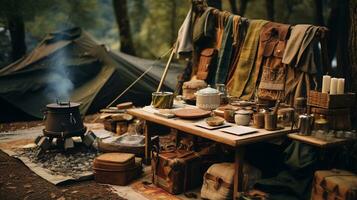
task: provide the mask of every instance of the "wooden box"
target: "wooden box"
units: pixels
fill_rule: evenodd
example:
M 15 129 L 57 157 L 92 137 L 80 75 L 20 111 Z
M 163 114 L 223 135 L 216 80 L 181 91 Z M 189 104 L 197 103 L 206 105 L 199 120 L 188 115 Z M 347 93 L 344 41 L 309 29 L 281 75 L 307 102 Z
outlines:
M 94 175 L 95 181 L 100 183 L 117 185 L 124 186 L 131 182 L 133 179 L 137 178 L 140 174 L 142 169 L 141 164 L 141 160 L 136 160 L 134 154 L 118 153 L 107 153 L 99 156 L 94 160 L 93 165 Z
M 307 105 L 322 108 L 327 108 L 325 109 L 332 108 L 347 108 L 352 107 L 355 101 L 355 93 L 338 94 L 334 95 L 329 94 L 311 90 L 308 95 L 307 101 Z
M 329 123 L 329 128 L 335 130 L 347 130 L 351 128 L 350 109 L 348 108 L 328 109 L 323 108 L 311 107 L 311 113 L 315 115 L 316 116 L 315 119 L 318 119 L 319 115 L 321 115 L 325 116 Z
M 112 119 L 108 118 L 110 119 L 104 119 L 103 124 L 104 122 L 104 128 L 105 130 L 110 131 L 116 133 L 117 127 L 117 122 Z

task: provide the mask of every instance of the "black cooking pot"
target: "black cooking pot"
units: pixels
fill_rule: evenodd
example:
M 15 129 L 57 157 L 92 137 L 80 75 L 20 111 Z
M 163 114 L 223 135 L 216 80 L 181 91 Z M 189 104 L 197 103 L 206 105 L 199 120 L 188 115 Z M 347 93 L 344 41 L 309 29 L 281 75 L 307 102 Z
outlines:
M 45 136 L 56 138 L 64 138 L 78 136 L 83 136 L 86 131 L 86 127 L 83 124 L 79 110 L 80 103 L 70 102 L 58 102 L 56 103 L 48 104 L 44 113 L 45 117 L 45 128 L 43 131 Z

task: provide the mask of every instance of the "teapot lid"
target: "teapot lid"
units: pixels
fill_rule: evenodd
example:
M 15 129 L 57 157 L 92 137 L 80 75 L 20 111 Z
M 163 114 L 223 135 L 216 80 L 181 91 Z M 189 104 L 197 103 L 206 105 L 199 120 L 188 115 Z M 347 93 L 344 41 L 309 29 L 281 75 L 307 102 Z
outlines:
M 218 90 L 213 88 L 209 85 L 207 87 L 198 91 L 197 94 L 202 95 L 215 95 L 219 94 L 219 91 Z

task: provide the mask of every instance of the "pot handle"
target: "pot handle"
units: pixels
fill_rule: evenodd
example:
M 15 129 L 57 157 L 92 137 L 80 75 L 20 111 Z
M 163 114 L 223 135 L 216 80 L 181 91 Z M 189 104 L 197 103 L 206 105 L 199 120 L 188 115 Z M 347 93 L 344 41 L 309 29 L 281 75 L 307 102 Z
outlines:
M 46 109 L 42 109 L 41 111 L 43 114 L 43 121 L 46 120 L 48 112 L 48 110 Z
M 76 120 L 72 113 L 70 113 L 70 115 L 69 120 L 72 125 L 76 124 Z

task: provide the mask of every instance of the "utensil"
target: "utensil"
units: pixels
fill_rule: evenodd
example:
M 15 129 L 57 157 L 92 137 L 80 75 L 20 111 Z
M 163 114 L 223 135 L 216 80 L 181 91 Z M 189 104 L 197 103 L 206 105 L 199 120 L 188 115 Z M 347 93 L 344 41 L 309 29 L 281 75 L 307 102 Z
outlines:
M 277 113 L 279 108 L 280 102 L 280 100 L 278 100 L 277 99 L 276 104 L 272 112 L 266 112 L 264 115 L 264 126 L 266 130 L 271 131 L 276 130 L 277 128 Z
M 223 104 L 223 105 L 228 103 L 227 91 L 226 88 L 225 84 L 216 84 L 216 89 L 220 92 L 221 104 Z
M 195 93 L 196 97 L 196 106 L 199 108 L 206 110 L 213 110 L 219 107 L 221 98 L 220 97 L 220 92 L 217 90 L 213 88 L 208 85 L 208 87 L 204 89 L 202 89 Z
M 174 97 L 172 92 L 153 92 L 152 95 L 152 103 L 151 103 L 153 107 L 163 109 L 168 109 L 172 108 L 173 104 L 173 101 Z
M 195 108 L 183 108 L 174 111 L 175 116 L 180 117 L 178 118 L 189 119 L 193 119 L 202 118 L 210 116 L 211 112 L 206 110 Z
M 233 109 L 225 109 L 224 112 L 224 118 L 227 122 L 234 123 L 235 121 L 235 112 L 237 112 Z
M 302 115 L 300 115 L 299 118 L 298 126 L 300 131 L 299 130 L 299 134 L 304 135 L 311 135 L 312 127 L 314 121 L 314 117 L 312 115 L 304 114 Z
M 266 104 L 256 104 L 256 113 L 253 114 L 253 126 L 257 128 L 264 128 L 264 123 L 265 125 L 264 119 L 264 115 L 266 112 L 266 108 L 265 110 Z M 263 109 L 260 108 L 263 107 Z
M 237 125 L 248 126 L 250 122 L 251 118 L 252 111 L 244 110 L 241 110 L 237 111 L 235 116 L 234 119 L 235 117 L 235 122 Z

